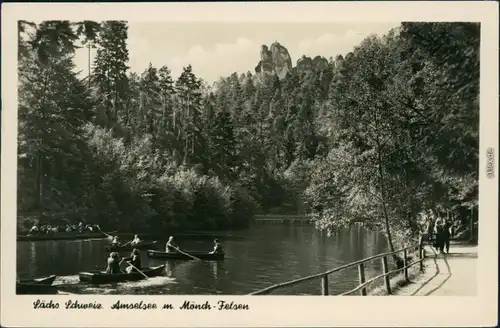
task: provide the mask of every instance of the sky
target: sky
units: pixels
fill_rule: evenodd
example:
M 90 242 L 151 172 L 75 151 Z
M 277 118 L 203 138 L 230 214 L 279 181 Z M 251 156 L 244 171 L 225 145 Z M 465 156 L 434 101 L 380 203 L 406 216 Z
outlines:
M 234 72 L 242 73 L 253 72 L 260 59 L 260 45 L 270 46 L 275 40 L 287 48 L 291 57 L 293 67 L 302 55 L 312 57 L 319 55 L 329 58 L 340 54 L 344 55 L 350 51 L 366 37 L 372 34 L 383 35 L 393 28 L 398 26 L 401 22 L 387 23 L 257 23 L 221 23 L 201 22 L 197 23 L 129 22 L 128 36 L 129 66 L 131 71 L 140 73 L 146 69 L 150 62 L 157 68 L 166 65 L 170 68 L 174 79 L 180 75 L 183 67 L 191 64 L 197 77 L 211 83 Z M 82 75 L 86 77 L 88 70 L 88 48 L 76 50 L 75 62 Z M 91 58 L 95 55 L 95 50 L 92 50 Z

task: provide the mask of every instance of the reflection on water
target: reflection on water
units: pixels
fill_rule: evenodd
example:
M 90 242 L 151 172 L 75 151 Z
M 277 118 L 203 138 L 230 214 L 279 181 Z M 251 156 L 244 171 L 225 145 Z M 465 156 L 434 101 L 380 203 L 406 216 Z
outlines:
M 95 240 L 18 242 L 17 269 L 19 278 L 40 277 L 55 274 L 59 276 L 56 282 L 62 289 L 71 293 L 128 294 L 246 294 L 271 285 L 325 271 L 359 259 L 387 251 L 385 239 L 380 237 L 378 232 L 368 232 L 358 227 L 336 233 L 328 238 L 325 234 L 315 230 L 313 226 L 261 225 L 246 230 L 230 233 L 242 237 L 234 240 L 222 240 L 226 253 L 225 261 L 212 262 L 204 261 L 169 261 L 148 258 L 146 253 L 142 252 L 143 266 L 166 265 L 164 275 L 140 281 L 95 286 L 79 283 L 78 271 L 104 270 L 108 254 L 103 247 L 111 242 L 106 239 Z M 329 286 L 332 293 L 340 293 L 356 287 L 358 278 L 357 267 L 330 275 Z M 302 283 L 274 294 L 294 295 L 319 294 L 321 289 L 320 280 Z M 192 250 L 209 251 L 213 248 L 211 240 L 195 241 L 183 241 L 179 242 L 182 249 Z M 380 260 L 366 265 L 366 280 L 380 273 Z M 164 250 L 164 241 L 158 249 Z

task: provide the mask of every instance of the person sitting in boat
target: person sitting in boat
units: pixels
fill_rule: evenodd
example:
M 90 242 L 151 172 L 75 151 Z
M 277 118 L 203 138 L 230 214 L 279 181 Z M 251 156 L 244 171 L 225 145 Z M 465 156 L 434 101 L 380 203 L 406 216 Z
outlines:
M 224 252 L 222 247 L 218 239 L 215 239 L 214 242 L 214 248 L 212 252 L 209 253 L 211 254 L 223 254 Z
M 119 246 L 119 241 L 118 236 L 114 236 L 112 240 L 112 245 L 115 246 Z
M 133 240 L 132 240 L 130 244 L 132 245 L 130 246 L 135 246 L 141 243 L 142 242 L 138 236 L 139 235 L 135 235 Z
M 166 244 L 166 252 L 169 253 L 173 253 L 177 252 L 179 248 L 174 242 L 174 237 L 172 236 L 170 236 Z
M 29 234 L 35 234 L 39 232 L 40 231 L 37 224 L 34 224 L 36 225 L 32 225 L 34 226 L 30 229 Z
M 126 268 L 126 272 L 129 273 L 130 273 L 137 270 L 136 269 L 140 270 L 141 268 L 141 264 L 140 253 L 138 249 L 133 249 L 131 256 L 124 258 L 120 261 L 120 263 L 123 261 L 130 262 L 131 265 Z
M 120 263 L 118 260 L 119 255 L 115 252 L 111 252 L 109 257 L 107 261 L 108 265 L 106 271 L 107 274 L 116 274 L 121 273 Z

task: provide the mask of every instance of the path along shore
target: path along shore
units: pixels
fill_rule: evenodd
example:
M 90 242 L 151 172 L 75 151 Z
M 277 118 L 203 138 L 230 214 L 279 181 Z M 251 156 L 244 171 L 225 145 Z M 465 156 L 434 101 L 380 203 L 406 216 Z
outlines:
M 425 247 L 426 256 L 425 263 L 425 272 L 413 278 L 409 284 L 396 291 L 394 295 L 401 296 L 477 296 L 477 246 L 460 243 L 452 243 L 450 246 L 450 254 L 439 254 L 430 246 Z

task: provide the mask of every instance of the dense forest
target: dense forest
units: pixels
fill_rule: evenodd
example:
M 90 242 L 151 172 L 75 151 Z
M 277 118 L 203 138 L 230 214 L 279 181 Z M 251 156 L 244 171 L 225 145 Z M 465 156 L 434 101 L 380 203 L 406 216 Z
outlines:
M 195 68 L 187 65 L 176 80 L 168 67 L 145 67 L 140 76 L 128 70 L 127 23 L 123 21 L 92 22 L 46 21 L 39 24 L 19 21 L 19 109 L 18 212 L 23 213 L 74 212 L 76 216 L 108 227 L 146 231 L 171 228 L 216 229 L 245 227 L 254 213 L 310 213 L 319 228 L 332 231 L 355 223 L 385 231 L 390 245 L 409 240 L 420 230 L 429 210 L 440 213 L 450 210 L 462 217 L 478 202 L 479 97 L 479 59 L 480 25 L 472 23 L 405 23 L 385 35 L 368 37 L 339 61 L 330 60 L 326 67 L 305 72 L 293 70 L 283 78 L 265 72 L 233 74 L 209 85 L 195 75 Z M 76 73 L 73 58 L 77 47 L 89 48 L 88 72 Z M 95 59 L 90 63 L 90 51 L 96 51 Z

